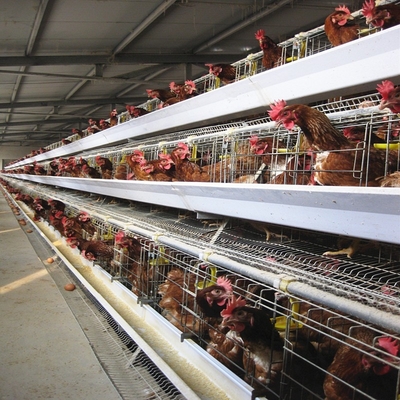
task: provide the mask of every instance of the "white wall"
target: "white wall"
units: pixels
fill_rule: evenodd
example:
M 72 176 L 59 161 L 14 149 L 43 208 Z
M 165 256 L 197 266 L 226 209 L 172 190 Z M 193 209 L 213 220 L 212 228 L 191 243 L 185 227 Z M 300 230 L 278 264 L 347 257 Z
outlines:
M 12 146 L 0 145 L 0 169 L 3 169 L 7 165 L 9 161 L 12 161 L 23 157 L 35 149 L 39 149 L 39 148 L 48 144 L 49 143 L 43 143 L 43 144 L 35 142 L 32 146 Z

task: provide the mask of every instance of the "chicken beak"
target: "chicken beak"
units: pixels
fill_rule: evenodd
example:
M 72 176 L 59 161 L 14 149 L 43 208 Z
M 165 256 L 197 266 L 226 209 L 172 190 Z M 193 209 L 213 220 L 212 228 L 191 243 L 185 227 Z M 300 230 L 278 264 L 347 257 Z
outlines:
M 209 296 L 206 296 L 206 300 L 209 305 L 212 306 L 213 302 L 213 298 Z

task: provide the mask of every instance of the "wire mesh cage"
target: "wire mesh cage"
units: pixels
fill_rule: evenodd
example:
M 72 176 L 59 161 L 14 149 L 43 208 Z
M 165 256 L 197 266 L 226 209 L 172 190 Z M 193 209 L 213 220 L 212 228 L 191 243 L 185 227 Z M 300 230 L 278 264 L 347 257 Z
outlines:
M 232 221 L 216 225 L 187 215 L 171 214 L 167 209 L 155 210 L 144 207 L 129 208 L 107 202 L 97 206 L 86 197 L 87 203 L 66 192 L 55 192 L 53 197 L 68 203 L 66 212 L 73 218 L 82 210 L 92 206 L 90 218 L 102 240 L 109 240 L 112 254 L 106 263 L 96 260 L 115 279 L 119 279 L 134 292 L 139 302 L 150 305 L 181 332 L 181 339 L 190 338 L 219 362 L 253 387 L 255 394 L 278 399 L 371 398 L 396 399 L 399 393 L 399 332 L 393 332 L 339 310 L 342 305 L 339 298 L 370 306 L 376 312 L 399 314 L 399 284 L 400 265 L 396 248 L 385 249 L 382 245 L 377 255 L 357 254 L 351 259 L 334 258 L 322 254 L 323 237 L 315 239 L 310 232 L 300 240 L 302 232 L 280 232 L 280 240 L 265 241 L 265 231 L 258 226 L 253 230 L 251 224 L 245 225 Z M 296 276 L 298 280 L 338 296 L 338 310 L 286 292 L 251 276 L 208 261 L 206 257 L 187 252 L 162 243 L 157 237 L 149 238 L 120 228 L 124 224 L 146 226 L 150 220 L 153 227 L 183 241 L 202 246 L 205 252 L 221 252 L 226 258 L 258 270 L 273 272 L 280 276 Z M 47 193 L 47 199 L 54 194 L 47 189 L 35 190 L 35 184 L 23 185 L 16 186 L 34 197 Z M 389 252 L 393 258 L 385 258 Z
M 397 380 L 399 376 L 398 353 L 398 337 L 392 333 L 383 331 L 342 313 L 290 296 L 240 274 L 197 260 L 171 249 L 167 251 L 173 266 L 160 276 L 166 280 L 157 287 L 161 298 L 155 307 L 175 326 L 182 331 L 182 338 L 189 336 L 195 340 L 211 355 L 255 388 L 255 393 L 262 393 L 270 398 L 320 399 L 337 394 L 341 398 L 352 398 L 356 396 L 381 396 L 386 399 L 394 399 L 397 394 Z M 226 311 L 223 319 L 217 314 L 232 307 L 227 299 L 231 295 L 238 301 L 229 315 Z M 379 369 L 384 363 L 387 373 L 380 375 Z M 355 357 L 355 364 L 351 363 L 349 356 Z M 375 380 L 371 386 L 370 378 Z
M 343 144 L 333 146 L 327 150 L 319 150 L 309 144 L 301 129 L 290 131 L 277 126 L 267 118 L 178 132 L 129 145 L 122 145 L 95 151 L 90 151 L 58 161 L 58 172 L 54 172 L 53 162 L 31 165 L 29 169 L 8 172 L 35 174 L 52 174 L 64 176 L 111 179 L 126 179 L 156 181 L 197 181 L 227 183 L 289 184 L 305 185 L 387 186 L 384 177 L 398 171 L 400 163 L 400 147 L 399 142 L 400 120 L 396 114 L 378 110 L 379 99 L 376 94 L 353 98 L 336 100 L 316 105 L 315 109 L 327 115 L 336 135 L 343 136 Z M 44 168 L 36 172 L 38 165 Z
M 326 234 L 278 226 L 259 222 L 236 219 L 199 219 L 195 213 L 144 204 L 134 204 L 127 202 L 116 203 L 104 196 L 101 201 L 95 201 L 86 195 L 64 189 L 64 192 L 39 189 L 32 183 L 22 185 L 18 180 L 12 179 L 19 191 L 27 192 L 32 197 L 56 198 L 68 205 L 67 212 L 71 215 L 76 215 L 81 210 L 88 212 L 97 230 L 97 239 L 108 240 L 110 245 L 119 248 L 114 239 L 124 225 L 137 226 L 152 232 L 148 238 L 127 231 L 124 233 L 142 242 L 130 263 L 140 260 L 138 264 L 150 265 L 165 260 L 167 256 L 153 257 L 158 251 L 156 246 L 145 243 L 153 235 L 166 235 L 196 248 L 205 249 L 256 269 L 295 277 L 299 281 L 340 297 L 355 301 L 395 315 L 399 315 L 400 303 L 400 290 L 398 280 L 400 269 L 398 246 L 379 242 Z M 122 266 L 124 279 L 132 286 L 132 271 Z M 113 276 L 120 276 L 120 269 L 108 266 Z M 138 296 L 147 297 L 151 291 L 138 289 Z M 110 218 L 116 221 L 120 221 L 118 226 L 109 222 Z M 150 296 L 156 295 L 157 290 L 153 288 Z M 140 281 L 140 274 L 136 273 L 136 280 Z M 119 262 L 112 252 L 111 258 Z M 124 259 L 124 254 L 119 254 L 120 259 Z

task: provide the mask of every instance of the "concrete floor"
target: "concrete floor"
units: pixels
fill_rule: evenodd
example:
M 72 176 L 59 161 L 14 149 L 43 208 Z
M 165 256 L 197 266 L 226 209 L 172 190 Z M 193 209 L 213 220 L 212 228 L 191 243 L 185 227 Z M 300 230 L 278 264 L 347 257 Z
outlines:
M 52 278 L 35 252 L 1 192 L 0 193 L 0 347 L 0 399 L 24 400 L 41 399 L 75 399 L 96 400 L 103 399 L 112 400 L 121 398 L 99 363 L 87 339 Z

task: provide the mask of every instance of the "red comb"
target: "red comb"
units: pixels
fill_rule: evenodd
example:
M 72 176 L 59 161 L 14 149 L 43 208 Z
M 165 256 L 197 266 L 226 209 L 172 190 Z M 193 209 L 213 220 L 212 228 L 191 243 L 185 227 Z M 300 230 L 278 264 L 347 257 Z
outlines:
M 188 147 L 185 143 L 181 142 L 179 142 L 177 146 L 181 148 L 186 150 L 187 151 L 188 151 Z
M 272 120 L 276 121 L 281 110 L 286 106 L 286 102 L 283 100 L 279 100 L 274 103 L 276 104 L 271 104 L 270 106 L 271 110 L 267 112 L 270 114 L 269 115 Z
M 399 352 L 400 348 L 399 347 L 399 341 L 394 338 L 388 337 L 382 337 L 378 339 L 378 345 L 389 353 L 395 356 L 397 356 Z
M 347 14 L 351 14 L 349 9 L 344 5 L 340 5 L 334 9 L 337 11 L 342 11 L 346 13 Z
M 263 29 L 259 29 L 255 34 L 255 38 L 258 40 L 259 40 L 263 39 L 265 35 L 265 31 Z
M 78 218 L 81 220 L 83 219 L 83 221 L 85 221 L 89 219 L 90 217 L 89 213 L 85 212 L 86 211 L 81 211 L 79 214 Z
M 362 14 L 367 18 L 371 18 L 373 14 L 373 11 L 375 7 L 375 1 L 373 0 L 366 0 L 363 5 L 362 8 Z
M 346 138 L 350 138 L 351 136 L 352 131 L 352 127 L 347 127 L 343 128 L 343 134 Z
M 55 213 L 55 217 L 58 218 L 62 217 L 64 215 L 63 211 L 60 210 Z
M 259 139 L 257 135 L 254 135 L 250 137 L 249 140 L 251 146 L 255 146 Z
M 125 237 L 125 233 L 122 231 L 118 232 L 115 236 L 115 241 L 118 242 L 119 242 Z
M 396 291 L 395 293 L 394 287 L 393 287 L 389 285 L 384 285 L 380 288 L 382 292 L 382 293 L 386 295 L 391 296 L 395 295 Z
M 76 238 L 74 237 L 70 237 L 66 239 L 66 243 L 72 248 L 76 248 L 77 246 L 76 244 L 72 243 L 75 239 L 76 241 Z
M 194 82 L 195 81 L 190 80 L 186 80 L 185 83 L 185 85 L 191 86 L 192 88 L 196 88 L 196 86 Z
M 234 295 L 232 298 L 228 300 L 228 302 L 227 307 L 223 310 L 221 311 L 221 315 L 224 319 L 230 317 L 235 309 L 239 307 L 242 307 L 246 305 L 246 300 L 241 297 L 237 298 Z
M 219 286 L 224 288 L 226 292 L 231 292 L 232 290 L 231 282 L 225 277 L 223 276 L 218 278 L 216 284 Z
M 170 82 L 169 87 L 169 88 L 172 92 L 176 86 L 175 82 Z
M 394 90 L 394 85 L 391 81 L 387 80 L 385 80 L 381 82 L 383 83 L 377 85 L 377 90 L 380 94 L 384 100 L 387 100 L 388 99 L 388 95 Z
M 158 155 L 159 159 L 161 159 L 166 160 L 171 158 L 169 154 L 159 153 Z

